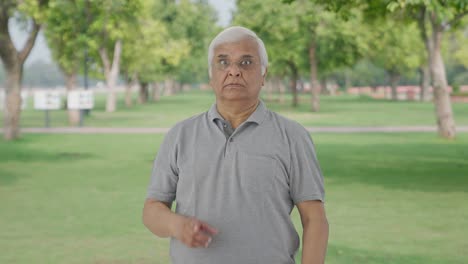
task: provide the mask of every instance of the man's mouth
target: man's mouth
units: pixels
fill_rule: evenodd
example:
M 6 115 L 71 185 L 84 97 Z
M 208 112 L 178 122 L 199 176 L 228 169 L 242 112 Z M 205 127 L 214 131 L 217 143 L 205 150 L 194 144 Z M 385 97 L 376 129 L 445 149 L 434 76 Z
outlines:
M 244 85 L 239 83 L 230 83 L 223 86 L 226 87 L 230 87 L 234 88 L 239 87 L 244 87 Z

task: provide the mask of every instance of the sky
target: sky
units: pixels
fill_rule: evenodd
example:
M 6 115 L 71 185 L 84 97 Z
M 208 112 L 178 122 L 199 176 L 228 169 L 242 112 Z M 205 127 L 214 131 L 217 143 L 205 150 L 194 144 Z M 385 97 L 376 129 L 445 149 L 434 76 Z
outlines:
M 38 36 L 34 47 L 25 63 L 28 65 L 36 61 L 40 60 L 46 62 L 51 62 L 52 60 L 50 51 L 48 48 L 45 37 L 41 32 Z M 232 12 L 235 7 L 235 0 L 209 0 L 208 2 L 217 10 L 218 14 L 218 24 L 222 26 L 227 26 L 230 21 Z M 21 31 L 17 25 L 12 21 L 10 21 L 10 31 L 12 35 L 13 42 L 18 49 L 22 46 L 26 39 L 27 35 L 26 33 Z

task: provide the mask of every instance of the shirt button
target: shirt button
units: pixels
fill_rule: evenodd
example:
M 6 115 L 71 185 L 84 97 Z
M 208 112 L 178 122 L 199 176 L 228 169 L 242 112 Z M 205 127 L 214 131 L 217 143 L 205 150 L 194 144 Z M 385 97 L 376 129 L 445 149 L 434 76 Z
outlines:
M 223 124 L 223 127 L 226 128 L 228 126 L 225 124 Z

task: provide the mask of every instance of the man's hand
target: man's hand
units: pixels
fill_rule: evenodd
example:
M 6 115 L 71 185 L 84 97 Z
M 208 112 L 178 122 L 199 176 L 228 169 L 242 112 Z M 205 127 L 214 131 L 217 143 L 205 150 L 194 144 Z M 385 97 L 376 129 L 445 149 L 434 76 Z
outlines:
M 191 248 L 197 248 L 201 247 L 205 248 L 208 247 L 212 239 L 212 236 L 217 234 L 218 230 L 203 222 L 194 218 L 182 216 L 176 225 L 176 229 L 174 231 L 175 238 L 177 239 L 187 246 Z

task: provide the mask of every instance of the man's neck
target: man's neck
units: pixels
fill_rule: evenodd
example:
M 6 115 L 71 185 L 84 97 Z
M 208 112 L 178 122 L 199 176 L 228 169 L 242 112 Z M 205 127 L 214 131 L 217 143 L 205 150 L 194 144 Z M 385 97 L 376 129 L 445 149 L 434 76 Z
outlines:
M 248 119 L 251 114 L 255 111 L 260 101 L 257 99 L 256 101 L 252 101 L 244 103 L 226 103 L 217 101 L 217 110 L 222 117 L 231 124 L 231 126 L 235 129 L 246 120 Z

